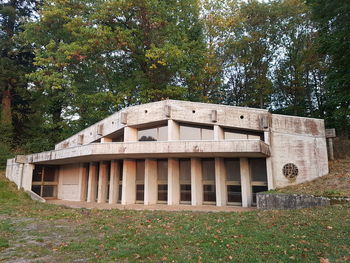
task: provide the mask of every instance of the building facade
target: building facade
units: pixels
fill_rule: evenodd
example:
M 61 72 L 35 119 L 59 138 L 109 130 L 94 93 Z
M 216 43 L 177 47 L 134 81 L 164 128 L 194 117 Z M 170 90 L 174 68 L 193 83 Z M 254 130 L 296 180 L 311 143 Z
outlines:
M 328 173 L 327 147 L 323 120 L 273 114 L 265 110 L 211 104 L 169 100 L 156 102 L 127 108 L 114 114 L 57 144 L 54 150 L 45 152 L 16 157 L 7 161 L 6 176 L 26 191 L 31 191 L 44 198 L 115 204 L 120 203 L 124 205 L 139 203 L 146 205 L 161 203 L 171 205 L 183 204 L 194 205 L 210 204 L 218 206 L 236 205 L 246 207 L 254 205 L 256 193 L 267 190 L 308 181 L 324 175 Z

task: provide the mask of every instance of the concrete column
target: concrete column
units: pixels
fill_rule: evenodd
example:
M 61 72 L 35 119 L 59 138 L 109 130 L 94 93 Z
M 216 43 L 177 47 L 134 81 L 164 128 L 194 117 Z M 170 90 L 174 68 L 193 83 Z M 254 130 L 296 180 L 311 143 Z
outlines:
M 24 168 L 24 164 L 23 163 L 19 163 L 21 164 L 18 164 L 18 177 L 19 181 L 17 185 L 18 189 L 21 189 L 23 186 L 23 179 L 24 173 L 23 175 L 24 170 L 23 172 Z
M 168 122 L 168 141 L 179 140 L 180 138 L 180 127 L 179 123 L 173 120 L 169 119 Z
M 106 143 L 114 141 L 112 139 L 112 138 L 102 137 L 101 139 L 101 143 Z
M 222 127 L 218 125 L 214 125 L 214 140 L 224 140 L 224 131 Z
M 328 142 L 328 152 L 329 160 L 334 160 L 334 155 L 333 142 L 333 138 L 327 138 Z
M 120 164 L 117 160 L 113 160 L 112 162 L 111 160 L 110 175 L 109 195 L 109 204 L 116 204 L 118 200 L 119 193 L 119 189 L 120 173 Z
M 124 142 L 132 141 L 136 141 L 138 140 L 137 133 L 137 129 L 135 128 L 130 127 L 126 126 L 124 129 Z
M 264 142 L 269 145 L 270 145 L 271 139 L 270 135 L 270 131 L 265 131 L 264 134 Z
M 180 201 L 180 193 L 179 168 L 179 160 L 174 158 L 169 158 L 168 161 L 168 205 L 178 205 Z
M 33 164 L 28 164 L 28 163 L 24 165 L 23 178 L 23 182 L 22 186 L 25 191 L 29 191 L 31 190 L 32 182 L 33 171 L 35 167 L 35 165 Z
M 226 178 L 226 171 L 223 158 L 215 158 L 215 175 L 216 195 L 216 205 L 219 206 L 226 206 L 227 202 L 227 197 Z
M 80 168 L 79 166 L 79 177 L 80 195 L 80 201 L 86 201 L 87 191 L 87 183 L 88 185 L 87 178 L 87 168 L 84 164 L 81 164 Z
M 90 163 L 89 168 L 89 172 L 88 189 L 87 202 L 95 202 L 96 193 L 97 175 L 97 165 L 94 163 Z
M 191 158 L 191 201 L 192 205 L 202 205 L 203 201 L 203 191 L 202 174 L 202 170 L 201 159 L 199 158 Z
M 251 176 L 250 171 L 248 158 L 240 158 L 240 165 L 241 179 L 242 199 L 242 206 L 245 207 L 250 207 L 252 204 L 252 195 Z
M 144 203 L 145 205 L 149 205 L 156 204 L 157 202 L 157 192 L 158 194 L 157 187 L 157 160 L 153 159 L 145 159 L 145 170 L 144 195 L 145 193 L 144 199 Z
M 106 162 L 100 162 L 99 171 L 98 191 L 98 195 L 97 202 L 100 203 L 105 203 L 107 199 L 107 190 L 108 184 L 107 179 L 108 181 L 107 172 L 107 167 L 108 163 Z
M 122 205 L 135 204 L 136 200 L 136 162 L 135 160 L 125 159 L 123 162 L 123 170 L 122 191 L 122 199 L 121 201 Z
M 268 190 L 274 189 L 275 187 L 274 185 L 273 170 L 272 158 L 270 157 L 266 157 L 266 162 L 267 176 L 267 180 Z

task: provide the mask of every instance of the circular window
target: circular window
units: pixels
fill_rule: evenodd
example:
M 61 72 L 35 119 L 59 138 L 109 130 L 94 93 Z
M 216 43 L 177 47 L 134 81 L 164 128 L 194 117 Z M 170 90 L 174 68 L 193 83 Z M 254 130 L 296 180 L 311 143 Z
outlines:
M 288 178 L 291 179 L 295 178 L 298 174 L 298 168 L 295 164 L 291 163 L 290 163 L 283 165 L 283 175 Z

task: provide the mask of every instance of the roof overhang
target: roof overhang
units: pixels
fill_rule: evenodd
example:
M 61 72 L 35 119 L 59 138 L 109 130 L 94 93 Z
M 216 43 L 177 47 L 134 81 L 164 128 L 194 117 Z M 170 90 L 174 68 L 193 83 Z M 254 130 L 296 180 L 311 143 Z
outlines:
M 27 156 L 27 162 L 37 164 L 48 164 L 55 165 L 82 162 L 91 162 L 107 160 L 119 159 L 158 158 L 184 158 L 195 157 L 202 158 L 225 157 L 265 157 L 270 156 L 270 152 L 269 145 L 259 140 L 223 140 L 221 141 L 154 141 L 132 142 L 95 143 L 87 145 L 33 154 Z

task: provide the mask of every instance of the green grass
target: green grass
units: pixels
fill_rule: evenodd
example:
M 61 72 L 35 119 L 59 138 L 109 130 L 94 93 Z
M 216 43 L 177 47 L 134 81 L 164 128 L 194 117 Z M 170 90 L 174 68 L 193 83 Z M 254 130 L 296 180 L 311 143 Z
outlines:
M 327 259 L 331 262 L 345 262 L 350 256 L 350 204 L 318 208 L 282 211 L 255 211 L 239 213 L 168 212 L 164 211 L 94 210 L 67 208 L 34 202 L 0 176 L 0 261 L 19 261 L 23 259 L 29 259 L 33 262 L 105 262 L 127 261 L 134 262 L 284 262 L 318 262 L 323 259 Z

